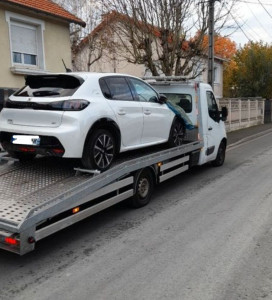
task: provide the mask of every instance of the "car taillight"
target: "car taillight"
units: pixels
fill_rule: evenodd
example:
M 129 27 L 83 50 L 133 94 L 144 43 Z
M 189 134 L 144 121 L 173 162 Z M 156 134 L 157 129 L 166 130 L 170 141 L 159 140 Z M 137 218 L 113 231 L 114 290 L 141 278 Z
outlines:
M 77 99 L 73 100 L 69 100 L 48 102 L 41 102 L 29 101 L 25 102 L 19 101 L 13 101 L 9 100 L 5 102 L 4 106 L 5 108 L 22 109 L 28 108 L 36 110 L 45 110 L 66 111 L 80 111 L 86 108 L 90 103 L 89 101 L 81 99 Z
M 69 100 L 53 102 L 47 104 L 47 106 L 51 106 L 53 110 L 73 111 L 80 111 L 86 108 L 90 103 L 89 101 L 80 99 L 78 100 Z

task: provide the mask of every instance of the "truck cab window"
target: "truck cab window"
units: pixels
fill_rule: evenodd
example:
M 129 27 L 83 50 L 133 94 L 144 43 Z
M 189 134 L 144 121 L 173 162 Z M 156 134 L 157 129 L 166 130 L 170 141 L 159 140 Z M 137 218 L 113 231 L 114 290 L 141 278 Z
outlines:
M 211 91 L 207 91 L 206 94 L 208 107 L 208 111 L 209 115 L 214 121 L 219 122 L 219 112 L 217 104 L 214 96 L 212 92 Z

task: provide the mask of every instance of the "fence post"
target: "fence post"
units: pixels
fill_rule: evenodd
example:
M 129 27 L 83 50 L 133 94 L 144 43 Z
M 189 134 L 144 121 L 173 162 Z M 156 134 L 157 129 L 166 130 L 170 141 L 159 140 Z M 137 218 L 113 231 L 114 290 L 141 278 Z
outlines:
M 265 119 L 264 121 L 265 117 L 265 101 L 263 98 L 262 103 L 262 124 L 264 124 L 264 123 Z
M 238 103 L 239 113 L 239 129 L 241 127 L 242 117 L 242 106 L 241 99 L 238 99 Z
M 231 105 L 231 99 L 228 100 L 229 115 L 229 131 L 231 131 L 232 116 Z
M 256 108 L 256 121 L 258 121 L 258 101 L 256 98 L 255 102 Z
M 251 106 L 250 105 L 250 101 L 249 98 L 247 102 L 248 104 L 248 128 L 250 125 L 250 112 Z

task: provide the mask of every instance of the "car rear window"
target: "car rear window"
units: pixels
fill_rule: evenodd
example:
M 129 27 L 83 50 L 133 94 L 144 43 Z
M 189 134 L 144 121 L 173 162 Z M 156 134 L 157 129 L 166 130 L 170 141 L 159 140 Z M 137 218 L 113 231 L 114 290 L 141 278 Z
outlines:
M 163 93 L 172 104 L 181 107 L 187 113 L 193 112 L 192 111 L 192 96 L 189 94 L 170 93 L 169 93 Z
M 74 75 L 66 75 L 40 75 L 36 76 L 32 75 L 26 77 L 25 86 L 14 94 L 15 96 L 22 97 L 59 97 L 72 96 L 75 92 L 82 84 L 84 81 L 82 78 Z

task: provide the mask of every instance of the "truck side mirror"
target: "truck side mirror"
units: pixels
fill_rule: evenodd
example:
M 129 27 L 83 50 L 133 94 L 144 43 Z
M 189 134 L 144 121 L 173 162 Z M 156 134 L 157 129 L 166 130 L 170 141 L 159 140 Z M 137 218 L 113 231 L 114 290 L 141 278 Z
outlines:
M 167 97 L 163 94 L 159 94 L 158 102 L 161 104 L 165 104 L 167 101 Z
M 221 119 L 222 121 L 226 121 L 227 119 L 228 114 L 228 110 L 227 107 L 222 107 L 221 114 Z

